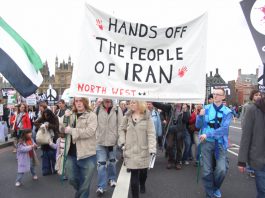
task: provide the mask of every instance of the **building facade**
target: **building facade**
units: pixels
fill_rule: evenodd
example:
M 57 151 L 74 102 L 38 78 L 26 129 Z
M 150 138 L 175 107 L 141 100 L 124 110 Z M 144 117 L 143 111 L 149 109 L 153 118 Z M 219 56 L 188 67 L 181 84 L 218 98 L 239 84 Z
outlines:
M 212 71 L 210 71 L 210 75 L 206 74 L 206 99 L 208 98 L 209 94 L 211 94 L 213 90 L 213 89 L 218 88 L 223 88 L 225 90 L 226 94 L 226 95 L 230 95 L 230 90 L 227 83 L 225 82 L 219 73 L 219 71 L 217 67 L 216 69 L 216 73 L 213 75 Z
M 44 64 L 42 70 L 41 68 L 41 73 L 43 77 L 43 82 L 39 88 L 38 91 L 39 95 L 41 93 L 46 93 L 49 87 L 50 84 L 54 90 L 57 92 L 57 96 L 59 99 L 62 95 L 65 89 L 69 88 L 70 86 L 73 69 L 73 64 L 71 61 L 71 57 L 69 56 L 67 64 L 63 59 L 63 62 L 59 64 L 58 61 L 58 57 L 56 57 L 55 62 L 55 73 L 54 75 L 50 75 L 49 67 L 47 61 Z
M 258 89 L 258 69 L 256 69 L 256 74 L 243 74 L 241 73 L 241 69 L 238 69 L 238 76 L 235 84 L 237 99 L 238 97 L 238 104 L 241 105 L 242 105 L 248 101 L 249 101 L 250 92 L 255 89 Z

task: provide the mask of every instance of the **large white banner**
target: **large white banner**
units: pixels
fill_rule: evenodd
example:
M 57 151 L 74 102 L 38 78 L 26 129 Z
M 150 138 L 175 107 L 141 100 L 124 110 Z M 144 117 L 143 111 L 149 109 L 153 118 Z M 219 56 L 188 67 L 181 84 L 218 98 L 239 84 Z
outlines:
M 80 54 L 78 61 L 74 68 L 71 85 L 71 91 L 72 95 L 125 99 L 136 99 L 152 101 L 176 102 L 199 103 L 204 103 L 206 83 L 206 43 L 207 21 L 207 13 L 185 24 L 177 24 L 173 27 L 159 28 L 154 24 L 133 23 L 116 18 L 100 11 L 86 4 L 86 12 L 82 28 L 80 39 L 81 39 L 79 48 Z

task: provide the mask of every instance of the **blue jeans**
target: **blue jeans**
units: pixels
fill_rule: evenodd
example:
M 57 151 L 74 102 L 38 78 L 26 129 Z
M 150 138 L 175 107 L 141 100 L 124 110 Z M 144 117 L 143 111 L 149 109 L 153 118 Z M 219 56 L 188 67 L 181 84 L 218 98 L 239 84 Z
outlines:
M 208 198 L 212 198 L 215 191 L 220 188 L 223 182 L 228 169 L 228 160 L 226 156 L 226 150 L 224 150 L 222 145 L 220 143 L 219 146 L 219 159 L 215 159 L 215 142 L 203 142 L 205 143 L 201 143 L 201 150 L 203 162 L 203 167 L 202 178 L 204 186 L 206 193 L 206 197 Z
M 116 146 L 110 147 L 103 146 L 97 145 L 96 147 L 97 161 L 98 179 L 98 187 L 100 187 L 104 189 L 106 189 L 107 185 L 107 180 L 112 180 L 116 181 L 116 173 L 117 175 L 116 168 Z
M 190 153 L 191 147 L 191 138 L 189 133 L 188 130 L 185 129 L 184 133 L 184 137 L 183 137 L 185 148 L 183 154 L 182 161 L 187 161 Z
M 247 172 L 250 173 L 255 173 L 255 172 L 247 163 L 246 168 Z
M 33 165 L 33 161 L 34 160 L 30 159 L 30 171 L 33 177 L 34 176 L 36 175 L 35 169 L 35 166 Z M 20 182 L 21 183 L 24 173 L 17 173 L 17 175 L 16 182 Z
M 33 124 L 32 131 L 32 137 L 34 141 L 35 143 L 36 141 L 36 135 L 37 131 L 36 133 L 36 128 Z
M 265 196 L 265 165 L 262 170 L 255 170 L 255 178 L 256 182 L 257 194 L 257 198 L 264 198 Z
M 82 159 L 79 160 L 75 157 L 67 155 L 66 168 L 66 172 L 68 177 L 69 183 L 73 186 L 76 191 L 75 196 L 75 198 L 87 198 L 89 197 L 89 193 L 91 181 L 96 167 L 96 155 Z

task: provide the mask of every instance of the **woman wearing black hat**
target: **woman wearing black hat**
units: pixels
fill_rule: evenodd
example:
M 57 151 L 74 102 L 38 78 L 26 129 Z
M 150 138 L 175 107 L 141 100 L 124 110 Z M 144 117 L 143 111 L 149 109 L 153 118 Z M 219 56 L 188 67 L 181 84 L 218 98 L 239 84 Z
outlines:
M 35 125 L 45 124 L 44 125 L 49 132 L 52 132 L 52 140 L 55 144 L 58 137 L 59 129 L 59 122 L 58 118 L 51 110 L 47 108 L 42 113 L 41 118 L 34 122 Z M 56 173 L 55 169 L 56 157 L 56 151 L 52 148 L 50 146 L 48 142 L 47 144 L 40 145 L 43 152 L 42 157 L 42 175 L 44 176 Z

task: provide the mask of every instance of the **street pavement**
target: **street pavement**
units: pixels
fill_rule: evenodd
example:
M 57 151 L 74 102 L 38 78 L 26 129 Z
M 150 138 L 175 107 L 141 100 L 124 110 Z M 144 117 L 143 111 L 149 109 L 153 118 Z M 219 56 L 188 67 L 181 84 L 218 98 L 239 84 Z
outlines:
M 46 177 L 41 176 L 41 167 L 37 166 L 37 173 L 39 177 L 38 181 L 32 180 L 30 173 L 25 174 L 23 180 L 23 185 L 20 187 L 15 187 L 16 169 L 17 169 L 16 156 L 12 151 L 12 146 L 8 146 L 0 149 L 0 160 L 1 164 L 0 173 L 0 198 L 29 198 L 33 197 L 40 198 L 59 198 L 74 198 L 74 191 L 67 181 L 62 183 L 58 175 L 44 176 Z M 183 166 L 182 170 L 174 170 L 176 169 L 167 170 L 166 167 L 167 161 L 163 154 L 160 150 L 154 168 L 148 172 L 148 177 L 146 185 L 146 193 L 139 196 L 142 198 L 201 198 L 205 197 L 201 179 L 197 184 L 197 169 L 192 164 Z M 228 149 L 234 153 L 227 152 L 230 163 L 228 173 L 221 189 L 224 198 L 253 198 L 256 196 L 255 185 L 255 181 L 246 174 L 240 174 L 237 169 L 237 159 L 238 147 L 235 145 L 239 145 L 241 134 L 240 123 L 237 121 L 230 126 L 230 144 L 235 146 Z M 95 172 L 91 186 L 90 197 L 93 198 L 97 197 L 95 192 L 96 190 L 96 180 L 97 174 Z M 112 197 L 113 189 L 109 187 L 104 196 L 104 197 L 108 198 Z M 118 165 L 118 169 L 120 171 L 121 163 L 119 160 Z M 40 158 L 41 151 L 37 151 Z M 128 192 L 124 192 L 125 198 Z M 128 197 L 131 198 L 130 192 Z

